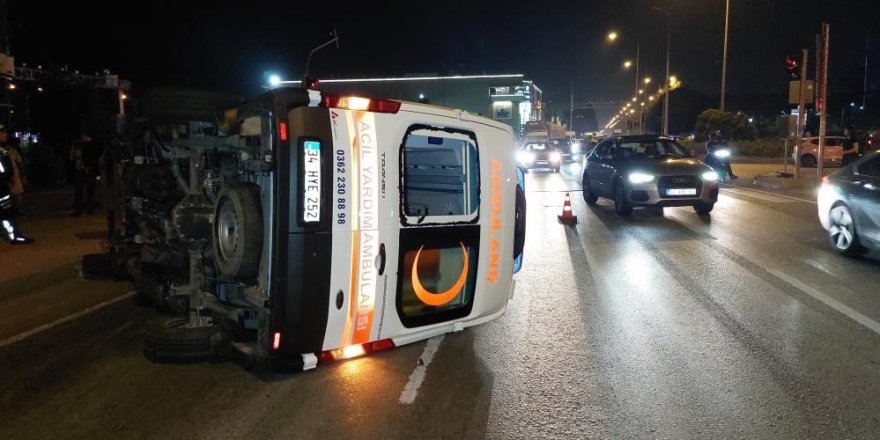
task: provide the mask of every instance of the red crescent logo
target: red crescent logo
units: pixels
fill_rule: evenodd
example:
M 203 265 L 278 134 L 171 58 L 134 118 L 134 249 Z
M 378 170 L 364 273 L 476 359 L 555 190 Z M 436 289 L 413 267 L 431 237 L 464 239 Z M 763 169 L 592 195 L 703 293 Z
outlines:
M 418 271 L 418 263 L 420 254 L 424 246 L 418 250 L 414 260 L 411 274 L 414 291 L 418 299 L 424 303 L 431 306 L 441 306 L 446 304 L 453 300 L 461 291 L 465 284 L 469 267 L 469 257 L 464 245 L 460 242 L 463 258 L 463 266 L 459 277 L 455 284 L 449 289 L 443 292 L 439 293 L 432 292 L 424 288 L 419 278 Z

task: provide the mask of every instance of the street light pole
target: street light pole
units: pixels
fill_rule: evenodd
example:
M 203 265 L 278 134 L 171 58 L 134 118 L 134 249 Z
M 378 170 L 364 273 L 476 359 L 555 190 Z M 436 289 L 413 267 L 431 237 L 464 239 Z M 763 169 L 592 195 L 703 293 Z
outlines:
M 636 54 L 635 65 L 634 92 L 633 97 L 634 101 L 638 96 L 639 86 L 639 74 L 640 52 L 640 42 L 636 40 Z M 619 36 L 614 30 L 607 35 L 607 39 L 612 42 L 616 41 Z M 624 65 L 625 68 L 628 69 L 631 63 L 627 60 Z M 639 119 L 641 116 L 641 111 L 639 111 Z M 633 130 L 635 130 L 635 123 L 633 126 Z M 632 111 L 635 112 L 635 107 Z
M 635 78 L 634 97 L 638 97 L 639 81 L 639 72 L 640 50 L 640 42 L 637 41 L 637 53 L 635 65 Z M 641 134 L 641 123 L 639 123 L 639 129 L 638 127 L 639 133 L 637 134 Z M 639 119 L 641 116 L 641 111 L 639 111 Z
M 868 68 L 868 55 L 870 39 L 870 31 L 866 31 L 865 57 L 864 70 L 863 92 L 862 97 L 862 110 L 866 109 L 867 84 Z
M 661 133 L 665 136 L 668 135 L 668 124 L 669 102 L 670 76 L 670 60 L 671 38 L 671 23 L 672 17 L 670 12 L 664 9 L 657 7 L 653 7 L 651 8 L 667 15 L 667 43 L 666 64 L 666 68 L 664 92 L 664 103 L 662 121 L 662 129 Z
M 728 40 L 729 20 L 730 0 L 726 0 L 725 17 L 724 43 L 723 47 L 722 70 L 720 109 L 722 113 L 725 109 L 726 81 L 727 62 Z

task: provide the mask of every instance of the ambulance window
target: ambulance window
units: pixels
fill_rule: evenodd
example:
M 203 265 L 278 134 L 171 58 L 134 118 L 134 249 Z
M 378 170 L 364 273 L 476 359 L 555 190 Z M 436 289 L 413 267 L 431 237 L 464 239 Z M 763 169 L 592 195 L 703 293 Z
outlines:
M 416 130 L 410 132 L 405 139 L 403 153 L 403 210 L 408 224 L 423 224 L 471 221 L 476 219 L 479 202 L 479 166 L 474 134 L 434 130 Z
M 451 316 L 460 316 L 469 312 L 472 302 L 476 280 L 477 258 L 475 247 L 460 242 L 448 247 L 429 247 L 423 246 L 405 251 L 403 258 L 401 292 L 399 299 L 399 311 L 404 325 L 408 327 L 423 325 L 440 321 Z

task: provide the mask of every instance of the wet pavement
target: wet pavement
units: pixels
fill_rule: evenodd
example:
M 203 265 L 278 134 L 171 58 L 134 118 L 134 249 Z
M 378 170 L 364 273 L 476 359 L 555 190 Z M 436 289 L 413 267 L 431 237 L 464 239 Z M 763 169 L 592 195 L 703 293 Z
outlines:
M 571 163 L 558 174 L 539 171 L 527 174 L 528 226 L 524 268 L 516 277 L 518 287 L 505 316 L 485 325 L 364 358 L 327 365 L 305 374 L 263 377 L 232 364 L 160 365 L 147 362 L 141 354 L 141 325 L 157 313 L 124 298 L 15 342 L 3 343 L 23 330 L 67 316 L 53 303 L 66 297 L 66 314 L 124 296 L 130 287 L 123 283 L 78 280 L 74 268 L 61 268 L 0 282 L 0 308 L 6 316 L 28 316 L 0 329 L 0 439 L 70 438 L 74 439 L 425 438 L 569 439 L 574 438 L 876 438 L 880 432 L 880 324 L 880 255 L 857 261 L 837 256 L 827 243 L 808 194 L 774 194 L 741 187 L 725 187 L 711 216 L 699 216 L 690 208 L 666 208 L 664 215 L 637 209 L 631 218 L 617 218 L 609 200 L 589 208 L 580 197 L 580 165 Z M 565 191 L 570 189 L 578 225 L 571 229 L 557 223 Z M 424 379 L 411 404 L 402 403 L 401 395 L 421 362 Z

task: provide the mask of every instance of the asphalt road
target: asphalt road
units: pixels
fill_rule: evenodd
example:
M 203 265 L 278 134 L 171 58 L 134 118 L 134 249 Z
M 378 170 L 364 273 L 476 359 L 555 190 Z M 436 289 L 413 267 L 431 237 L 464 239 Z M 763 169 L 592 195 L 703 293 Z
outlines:
M 878 438 L 880 428 L 880 257 L 852 260 L 838 256 L 828 247 L 811 202 L 740 189 L 725 189 L 711 216 L 699 217 L 689 208 L 666 208 L 664 216 L 638 209 L 631 218 L 617 218 L 608 200 L 587 208 L 578 191 L 571 194 L 579 222 L 575 229 L 557 224 L 565 190 L 579 191 L 579 165 L 573 163 L 558 174 L 535 172 L 527 175 L 528 233 L 523 271 L 517 275 L 517 291 L 506 314 L 490 324 L 364 358 L 324 366 L 300 375 L 261 377 L 232 364 L 162 365 L 146 362 L 141 353 L 141 324 L 157 313 L 134 304 L 124 283 L 79 281 L 72 266 L 0 284 L 0 435 L 0 439 L 244 439 L 337 438 L 343 439 L 476 438 L 671 438 Z M 55 325 L 10 344 L 9 338 L 53 321 Z M 424 381 L 415 393 L 408 382 L 423 372 Z M 96 304 L 101 307 L 72 319 L 64 318 Z

